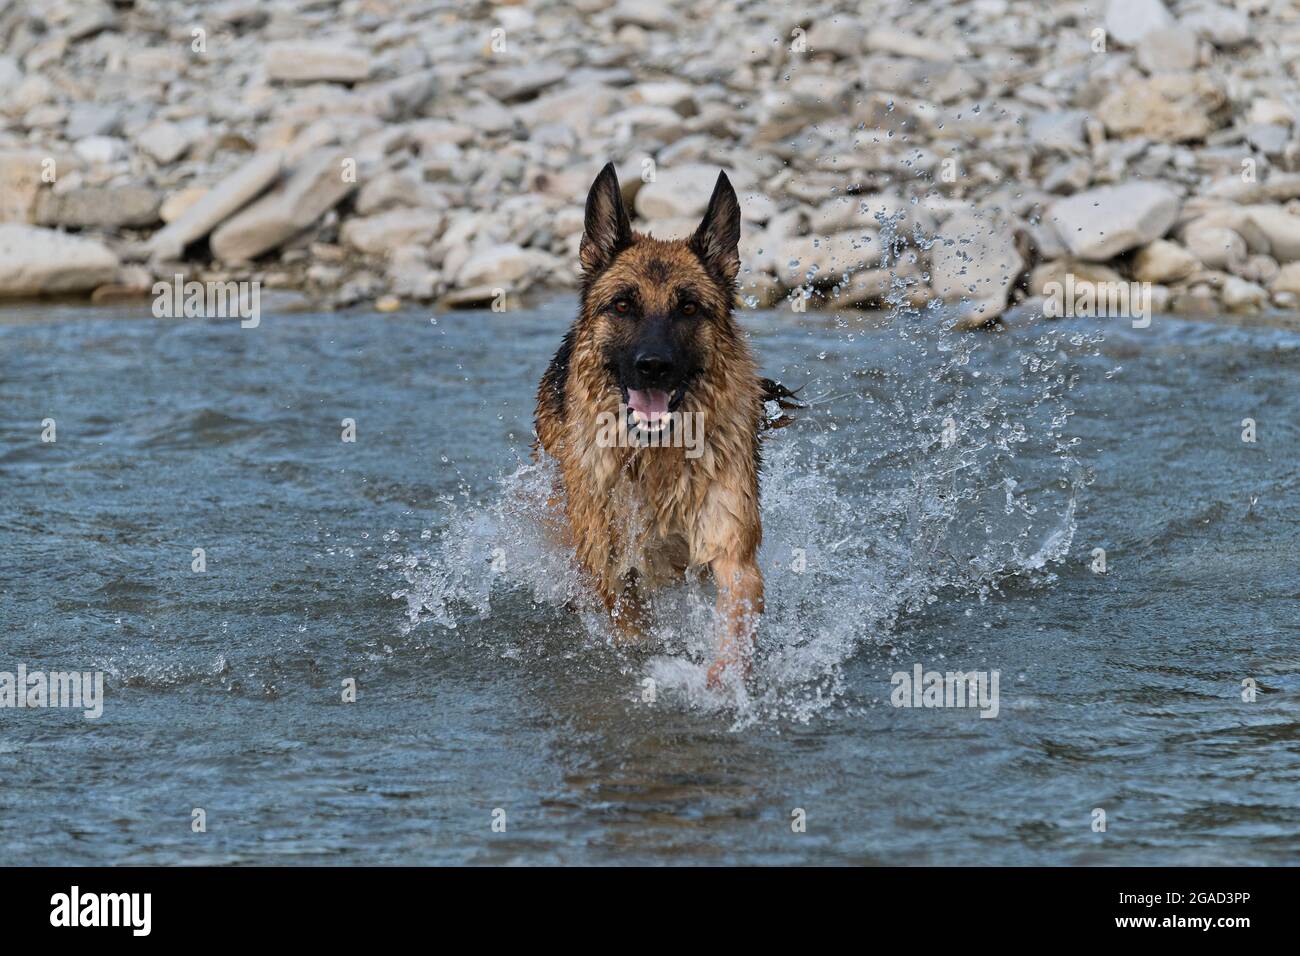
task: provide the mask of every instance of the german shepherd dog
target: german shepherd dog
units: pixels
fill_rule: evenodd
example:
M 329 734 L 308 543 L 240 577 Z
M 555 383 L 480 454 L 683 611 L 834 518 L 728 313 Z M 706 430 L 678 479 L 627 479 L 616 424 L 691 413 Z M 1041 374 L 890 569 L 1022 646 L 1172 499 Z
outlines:
M 708 685 L 718 687 L 729 674 L 745 677 L 765 593 L 756 557 L 762 537 L 759 501 L 760 430 L 789 420 L 766 421 L 765 402 L 775 400 L 782 409 L 800 407 L 789 390 L 760 376 L 745 338 L 732 314 L 739 263 L 740 207 L 726 174 L 720 174 L 701 224 L 689 239 L 666 241 L 633 232 L 612 163 L 597 176 L 588 195 L 579 256 L 582 274 L 579 312 L 539 384 L 535 426 L 541 449 L 558 462 L 561 483 L 552 502 L 562 514 L 560 533 L 597 589 L 621 634 L 632 639 L 642 634 L 645 595 L 694 569 L 711 574 L 717 588 L 716 608 L 722 623 Z M 686 419 L 699 425 L 698 448 L 671 439 Z M 627 432 L 611 442 L 609 423 Z

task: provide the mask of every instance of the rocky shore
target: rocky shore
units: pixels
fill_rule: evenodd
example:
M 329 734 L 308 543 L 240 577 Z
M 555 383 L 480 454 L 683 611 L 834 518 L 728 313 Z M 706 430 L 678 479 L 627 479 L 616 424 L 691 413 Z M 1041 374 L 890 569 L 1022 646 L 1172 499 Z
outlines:
M 1283 0 L 1123 0 L 1043 3 L 1032 0 L 787 4 L 761 0 L 697 4 L 656 0 L 491 3 L 424 0 L 236 0 L 202 4 L 161 0 L 0 0 L 0 299 L 72 294 L 106 302 L 147 296 L 160 280 L 245 281 L 300 293 L 325 306 L 397 309 L 404 301 L 504 308 L 532 289 L 573 288 L 585 193 L 600 165 L 615 160 L 635 227 L 662 237 L 687 235 L 701 215 L 719 167 L 727 170 L 743 200 L 742 297 L 750 307 L 788 300 L 803 309 L 946 303 L 977 327 L 1019 304 L 1033 310 L 1064 285 L 1144 283 L 1154 310 L 1193 314 L 1297 309 L 1300 292 L 1300 7 Z

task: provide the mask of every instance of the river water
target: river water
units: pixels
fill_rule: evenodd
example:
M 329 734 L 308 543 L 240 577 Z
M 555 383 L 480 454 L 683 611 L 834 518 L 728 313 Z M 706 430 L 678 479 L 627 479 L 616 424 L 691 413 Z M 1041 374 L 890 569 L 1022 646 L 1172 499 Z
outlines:
M 0 709 L 0 849 L 8 863 L 565 863 L 1234 864 L 1295 862 L 1300 846 L 1299 334 L 1159 317 L 1145 330 L 1112 320 L 1019 321 L 1000 334 L 944 334 L 935 316 L 888 323 L 871 317 L 745 313 L 764 370 L 802 389 L 811 407 L 765 443 L 763 567 L 769 599 L 753 676 L 744 689 L 705 689 L 711 596 L 697 581 L 662 596 L 651 640 L 641 648 L 614 648 L 568 564 L 536 529 L 536 493 L 548 475 L 528 457 L 535 385 L 575 306 L 562 298 L 529 311 L 265 316 L 254 330 L 232 321 L 155 320 L 145 310 L 11 309 L 0 323 L 0 671 L 103 671 L 107 692 L 98 720 L 69 709 Z M 922 671 L 998 673 L 995 708 L 893 706 L 893 674 Z

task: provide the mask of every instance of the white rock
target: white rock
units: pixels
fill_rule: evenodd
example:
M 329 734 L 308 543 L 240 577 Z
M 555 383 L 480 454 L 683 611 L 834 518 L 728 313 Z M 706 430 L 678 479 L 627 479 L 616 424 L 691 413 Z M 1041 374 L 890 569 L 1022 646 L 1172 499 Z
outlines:
M 15 87 L 7 87 L 4 97 L 0 97 L 0 113 L 12 116 L 21 116 L 49 101 L 56 95 L 53 83 L 45 77 L 38 74 L 25 76 Z
M 565 88 L 552 93 L 547 93 L 530 102 L 522 104 L 515 109 L 514 113 L 528 128 L 535 128 L 548 123 L 562 123 L 570 127 L 580 136 L 586 135 L 597 120 L 618 108 L 622 102 L 622 94 L 608 87 L 597 86 L 574 89 Z
M 1269 156 L 1281 156 L 1291 142 L 1291 133 L 1289 126 L 1280 124 L 1262 124 L 1248 127 L 1246 131 L 1247 139 L 1254 149 Z
M 997 317 L 1006 308 L 1008 292 L 1024 267 L 1024 262 L 1017 249 L 1014 234 L 1007 224 L 980 213 L 963 211 L 951 215 L 939 228 L 939 238 L 931 248 L 931 284 L 936 295 L 945 302 L 963 302 L 967 317 L 990 320 Z
M 191 138 L 181 126 L 172 122 L 160 121 L 152 124 L 141 131 L 136 140 L 137 145 L 162 165 L 168 165 L 176 161 L 190 148 Z
M 853 226 L 865 226 L 872 230 L 893 228 L 902 239 L 911 240 L 915 234 L 924 239 L 933 236 L 936 226 L 935 218 L 920 206 L 901 196 L 886 194 L 854 194 L 830 199 L 816 208 L 810 215 L 810 229 L 815 234 L 824 234 L 844 230 Z
M 113 281 L 117 274 L 119 262 L 115 254 L 106 246 L 96 240 L 32 226 L 8 223 L 0 225 L 0 297 L 14 297 L 56 293 L 84 292 Z
M 152 237 L 146 247 L 151 254 L 164 259 L 179 259 L 185 246 L 207 235 L 212 229 L 264 191 L 279 177 L 284 157 L 278 150 L 256 154 L 237 170 L 212 187 L 182 215 Z
M 1236 276 L 1230 276 L 1224 281 L 1221 293 L 1222 300 L 1229 309 L 1238 310 L 1247 310 L 1257 308 L 1267 303 L 1270 295 L 1263 287 Z
M 1255 225 L 1251 218 L 1250 212 L 1252 207 L 1243 207 L 1232 204 L 1226 204 L 1221 206 L 1208 208 L 1202 213 L 1179 227 L 1179 237 L 1185 241 L 1188 233 L 1192 230 L 1216 227 L 1228 229 L 1236 233 L 1244 239 L 1250 251 L 1262 254 L 1271 253 L 1271 244 L 1267 235 Z
M 970 56 L 970 51 L 962 42 L 948 43 L 929 37 L 887 27 L 877 27 L 868 31 L 864 45 L 865 50 L 870 53 L 884 53 L 926 60 L 938 60 L 948 62 Z
M 644 184 L 636 195 L 635 206 L 637 213 L 645 219 L 667 219 L 696 216 L 700 218 L 706 209 L 721 170 L 718 166 L 703 164 L 687 164 L 682 166 L 660 167 L 656 170 L 655 181 Z M 732 179 L 733 186 L 738 192 L 744 188 L 745 177 L 738 176 Z
M 1246 122 L 1251 125 L 1277 125 L 1290 127 L 1294 125 L 1296 120 L 1296 111 L 1284 100 L 1272 97 L 1258 97 L 1252 101 L 1246 116 Z
M 1241 264 L 1232 270 L 1234 274 L 1249 281 L 1264 285 L 1271 283 L 1276 277 L 1280 270 L 1279 264 L 1272 256 L 1259 254 L 1250 256 Z
M 1137 250 L 1133 258 L 1133 276 L 1137 281 L 1166 284 L 1183 279 L 1195 271 L 1200 263 L 1194 255 L 1176 243 L 1162 239 L 1158 239 Z
M 1246 42 L 1251 36 L 1250 20 L 1247 15 L 1217 3 L 1209 2 L 1198 8 L 1184 13 L 1180 21 L 1195 31 L 1199 37 L 1210 42 L 1217 47 L 1230 48 Z
M 280 41 L 267 44 L 264 53 L 264 62 L 268 78 L 275 81 L 308 83 L 313 82 L 333 82 L 354 83 L 363 81 L 369 77 L 372 68 L 370 56 L 365 51 L 330 41 Z
M 70 159 L 61 155 L 52 155 L 40 150 L 0 150 L 0 222 L 31 223 L 35 221 L 35 214 L 39 195 L 50 187 L 45 175 L 50 169 L 67 175 Z
M 1084 126 L 1089 114 L 1081 110 L 1063 110 L 1042 113 L 1034 117 L 1027 126 L 1030 141 L 1039 146 L 1066 151 L 1078 150 L 1084 143 Z
M 673 109 L 681 116 L 691 116 L 697 114 L 696 92 L 694 87 L 687 83 L 676 81 L 657 81 L 638 84 L 629 91 L 629 98 L 632 102 L 641 104 L 667 107 Z
M 71 107 L 65 126 L 64 135 L 71 142 L 89 137 L 110 136 L 116 133 L 121 123 L 121 111 L 115 107 L 93 102 L 78 102 Z
M 1270 284 L 1270 290 L 1275 293 L 1288 293 L 1300 296 L 1300 260 L 1283 265 Z
M 1140 40 L 1137 46 L 1137 60 L 1142 69 L 1149 74 L 1190 71 L 1197 66 L 1200 49 L 1198 35 L 1190 28 L 1183 25 L 1174 25 L 1169 27 L 1153 30 Z
M 636 231 L 652 236 L 658 239 L 670 239 L 689 238 L 699 226 L 700 220 L 697 216 L 655 219 L 637 223 Z
M 1106 10 L 1104 24 L 1109 37 L 1122 45 L 1132 47 L 1153 30 L 1167 27 L 1173 24 L 1173 18 L 1161 0 L 1109 0 Z
M 1179 197 L 1167 187 L 1153 183 L 1129 183 L 1124 185 L 1101 187 L 1058 200 L 1049 210 L 1049 217 L 1071 254 L 1081 259 L 1103 261 L 1164 236 L 1177 218 L 1180 206 Z
M 1204 139 L 1220 127 L 1225 118 L 1223 109 L 1227 101 L 1223 88 L 1215 79 L 1200 73 L 1161 73 L 1143 80 L 1124 84 L 1112 90 L 1098 106 L 1095 112 L 1110 133 L 1120 137 L 1132 136 L 1172 143 Z
M 1263 234 L 1269 245 L 1267 252 L 1280 263 L 1288 263 L 1300 260 L 1300 216 L 1291 214 L 1280 206 L 1248 206 L 1247 215 L 1249 222 Z
M 113 232 L 123 227 L 139 227 L 152 226 L 158 222 L 161 197 L 157 191 L 145 186 L 127 185 L 100 187 L 80 187 L 40 193 L 37 204 L 36 223 L 44 226 L 103 229 Z
M 563 64 L 551 62 L 542 62 L 521 66 L 510 66 L 495 70 L 485 77 L 486 88 L 500 101 L 507 102 L 534 96 L 540 91 L 561 82 L 567 77 L 569 71 Z
M 74 145 L 75 152 L 83 159 L 89 163 L 99 165 L 105 165 L 124 158 L 128 152 L 126 143 L 121 139 L 105 136 L 90 136 L 77 141 Z
M 346 176 L 344 163 L 348 156 L 348 151 L 322 152 L 302 163 L 284 183 L 254 202 L 218 227 L 209 240 L 214 255 L 225 261 L 241 261 L 250 260 L 278 246 L 309 227 L 356 188 L 355 176 Z
M 207 187 L 188 187 L 168 195 L 160 207 L 159 216 L 165 224 L 169 224 L 177 220 L 208 192 Z
M 0 56 L 0 88 L 9 91 L 15 90 L 23 80 L 24 74 L 17 62 L 12 56 Z
M 557 266 L 556 258 L 540 251 L 522 248 L 512 243 L 503 243 L 474 253 L 459 269 L 456 276 L 456 285 L 462 289 L 482 285 L 489 285 L 507 288 L 518 285 L 525 278 L 546 274 Z
M 444 219 L 441 213 L 427 209 L 399 208 L 375 215 L 349 219 L 342 228 L 341 237 L 343 243 L 366 254 L 380 255 L 400 246 L 411 245 L 430 245 L 442 232 Z
M 620 0 L 610 15 L 612 25 L 616 30 L 622 26 L 632 25 L 648 30 L 662 30 L 669 31 L 677 27 L 681 21 L 678 12 L 665 0 Z
M 806 36 L 808 52 L 813 54 L 828 53 L 839 59 L 852 59 L 861 52 L 863 27 L 861 23 L 842 14 L 833 14 L 817 20 L 811 27 Z
M 881 255 L 880 243 L 874 230 L 859 228 L 827 235 L 813 235 L 790 237 L 782 241 L 774 256 L 777 276 L 789 288 L 811 285 L 827 285 L 842 282 L 844 277 L 879 265 Z
M 393 292 L 400 296 L 421 300 L 433 299 L 438 292 L 441 278 L 438 272 L 430 267 L 427 246 L 398 246 L 390 252 L 387 262 L 385 272 Z
M 1246 262 L 1248 251 L 1246 241 L 1237 233 L 1227 228 L 1193 224 L 1185 231 L 1184 240 L 1192 254 L 1209 269 L 1224 270 Z
M 1037 296 L 1046 296 L 1052 291 L 1058 295 L 1067 287 L 1093 286 L 1111 284 L 1119 284 L 1124 280 L 1116 270 L 1104 265 L 1066 258 L 1058 260 L 1050 260 L 1039 263 L 1031 273 L 1028 285 L 1030 293 Z M 1062 288 L 1048 290 L 1052 284 Z

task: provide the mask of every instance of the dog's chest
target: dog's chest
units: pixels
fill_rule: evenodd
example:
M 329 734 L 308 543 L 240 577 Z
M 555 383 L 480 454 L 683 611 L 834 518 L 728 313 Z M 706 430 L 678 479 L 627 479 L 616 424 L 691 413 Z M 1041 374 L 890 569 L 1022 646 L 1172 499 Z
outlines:
M 690 528 L 699 509 L 698 495 L 690 474 L 680 462 L 658 461 L 642 459 L 621 470 L 612 487 L 609 499 L 611 522 L 618 526 L 619 533 L 613 536 L 618 548 L 616 559 L 621 574 L 636 570 L 639 579 L 648 584 L 660 585 L 679 577 L 691 563 L 690 544 Z

